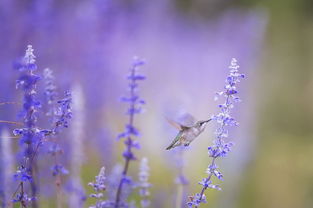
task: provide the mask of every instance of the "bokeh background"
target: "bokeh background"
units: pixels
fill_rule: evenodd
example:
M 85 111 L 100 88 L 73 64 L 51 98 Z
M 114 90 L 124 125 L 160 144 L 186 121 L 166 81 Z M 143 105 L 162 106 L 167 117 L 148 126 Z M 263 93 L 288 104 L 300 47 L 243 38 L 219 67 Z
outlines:
M 37 73 L 41 74 L 44 68 L 48 67 L 54 71 L 59 92 L 70 88 L 76 95 L 77 106 L 71 128 L 62 135 L 65 149 L 64 162 L 73 171 L 64 181 L 64 207 L 86 207 L 95 201 L 89 199 L 80 205 L 70 204 L 71 197 L 91 193 L 87 183 L 93 179 L 103 165 L 109 175 L 118 163 L 123 164 L 123 143 L 114 139 L 123 129 L 127 119 L 124 113 L 127 107 L 118 100 L 127 93 L 127 81 L 125 77 L 135 54 L 148 62 L 140 71 L 148 77 L 140 86 L 140 95 L 146 100 L 145 113 L 136 117 L 135 123 L 141 133 L 141 150 L 137 150 L 138 157 L 148 157 L 151 170 L 151 207 L 175 207 L 177 188 L 175 178 L 179 173 L 181 160 L 184 164 L 183 171 L 189 182 L 184 188 L 186 196 L 199 191 L 201 187 L 196 183 L 203 177 L 210 160 L 207 154 L 207 148 L 212 142 L 215 125 L 209 125 L 205 132 L 189 147 L 184 149 L 182 159 L 177 151 L 164 151 L 177 132 L 166 121 L 166 117 L 178 120 L 187 112 L 199 119 L 204 119 L 218 111 L 217 104 L 213 99 L 215 92 L 222 89 L 231 58 L 235 56 L 247 78 L 240 84 L 240 94 L 243 101 L 235 108 L 234 113 L 241 125 L 230 134 L 236 144 L 231 155 L 218 162 L 225 176 L 221 186 L 223 191 L 207 191 L 208 204 L 202 207 L 235 208 L 253 207 L 258 208 L 298 207 L 305 208 L 313 207 L 313 104 L 313 2 L 309 0 L 164 0 L 153 1 L 135 0 L 130 1 L 114 0 L 33 0 L 29 1 L 11 0 L 0 0 L 0 101 L 21 101 L 21 94 L 14 88 L 18 72 L 13 70 L 12 63 L 22 56 L 28 44 L 33 44 L 39 68 Z M 47 168 L 41 174 L 41 192 L 40 207 L 56 207 L 53 180 Z M 0 105 L 0 119 L 16 121 L 20 105 Z M 138 174 L 138 162 L 133 162 L 129 173 L 136 178 Z M 0 124 L 1 132 L 13 130 L 14 125 Z M 81 185 L 77 190 L 70 187 L 74 176 Z M 18 140 L 12 140 L 12 155 L 18 151 Z M 49 160 L 42 149 L 41 155 L 46 164 Z M 8 182 L 0 179 L 0 187 L 4 188 Z M 79 137 L 79 142 L 73 142 L 73 137 Z M 2 164 L 1 171 L 8 168 Z M 134 195 L 132 200 L 139 201 Z M 44 88 L 39 86 L 39 93 Z

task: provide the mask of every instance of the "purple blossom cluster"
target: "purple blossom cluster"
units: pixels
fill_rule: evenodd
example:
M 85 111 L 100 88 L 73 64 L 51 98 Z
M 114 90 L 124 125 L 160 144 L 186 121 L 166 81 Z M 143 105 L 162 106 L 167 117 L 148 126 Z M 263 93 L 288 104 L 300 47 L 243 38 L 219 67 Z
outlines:
M 13 131 L 14 135 L 20 137 L 20 144 L 22 152 L 22 161 L 21 161 L 17 171 L 14 175 L 14 177 L 19 183 L 20 193 L 17 194 L 12 202 L 20 202 L 23 207 L 30 201 L 34 201 L 34 199 L 37 193 L 37 189 L 33 173 L 34 156 L 44 137 L 47 131 L 39 129 L 36 125 L 37 119 L 37 114 L 41 104 L 36 97 L 36 86 L 38 81 L 41 78 L 33 73 L 37 68 L 35 61 L 35 56 L 33 52 L 34 51 L 31 45 L 28 45 L 25 55 L 21 62 L 17 68 L 21 74 L 16 83 L 16 87 L 22 90 L 24 95 L 23 100 L 23 108 L 20 114 L 23 120 L 23 128 L 16 129 Z M 31 193 L 29 198 L 24 192 L 24 183 L 29 182 L 31 186 Z M 33 204 L 36 206 L 36 203 Z
M 255 59 L 251 55 L 259 45 L 267 18 L 266 11 L 239 11 L 224 1 L 212 4 L 201 1 L 193 1 L 187 4 L 182 1 L 121 1 L 103 0 L 81 1 L 29 1 L 5 0 L 0 3 L 1 16 L 2 48 L 0 55 L 1 80 L 0 117 L 0 207 L 58 207 L 80 208 L 89 206 L 98 207 L 183 207 L 187 202 L 187 192 L 191 187 L 190 169 L 196 165 L 183 160 L 188 158 L 179 157 L 177 163 L 171 163 L 176 149 L 165 152 L 163 146 L 170 134 L 164 118 L 186 110 L 196 114 L 200 118 L 207 115 L 202 115 L 205 91 L 212 89 L 213 82 L 210 78 L 219 76 L 225 59 L 231 52 L 250 61 Z M 217 140 L 208 148 L 209 156 L 215 161 L 206 168 L 207 176 L 212 175 L 213 180 L 203 180 L 199 183 L 204 187 L 219 189 L 215 179 L 222 179 L 226 176 L 217 158 L 225 157 L 234 145 L 222 136 L 221 141 Z M 137 58 L 131 64 L 129 72 L 121 67 L 134 52 L 140 53 L 152 61 L 148 74 L 141 70 L 145 68 L 145 62 Z M 26 53 L 14 63 L 15 70 L 8 70 L 14 56 L 18 54 L 24 41 L 31 41 L 32 45 L 25 45 Z M 188 148 L 182 145 L 181 153 L 199 154 L 194 148 L 201 142 L 201 138 L 192 141 Z M 124 117 L 118 115 L 120 104 L 114 105 L 123 85 L 125 85 L 125 96 L 121 98 Z M 235 125 L 234 120 L 216 114 L 215 121 L 221 120 L 228 125 Z M 238 93 L 235 85 L 229 84 L 228 88 L 223 91 L 234 96 Z M 147 116 L 142 115 L 145 105 L 145 100 L 151 103 Z M 11 153 L 11 169 L 2 155 Z M 207 200 L 200 193 L 194 196 L 194 200 L 201 202 Z M 213 16 L 202 14 L 208 5 L 210 11 L 215 11 Z M 2 145 L 2 137 L 10 141 L 9 148 Z M 94 179 L 94 175 L 98 176 L 88 186 L 90 193 L 85 190 L 88 182 Z M 190 14 L 201 17 L 201 21 L 191 18 Z M 8 128 L 8 135 L 1 135 Z M 141 134 L 145 134 L 145 139 L 141 140 Z M 127 76 L 123 83 L 124 71 Z M 63 88 L 71 90 L 63 93 Z M 148 155 L 149 160 L 141 159 Z M 189 128 L 189 122 L 183 123 Z M 119 141 L 114 143 L 116 135 Z M 15 116 L 17 110 L 20 117 Z M 178 141 L 183 143 L 184 137 Z M 216 96 L 223 97 L 224 93 Z
M 54 82 L 55 82 L 55 78 L 51 69 L 47 68 L 45 68 L 43 73 L 43 77 L 45 82 L 45 89 L 44 93 L 45 97 L 45 100 L 49 107 L 48 108 L 48 112 L 45 114 L 48 116 L 53 117 L 55 113 L 56 110 L 55 103 L 56 100 L 58 95 L 56 90 L 57 88 Z
M 138 70 L 140 66 L 144 65 L 144 61 L 136 57 L 135 57 L 130 70 L 130 74 L 126 77 L 129 81 L 128 88 L 129 86 L 129 95 L 125 97 L 122 97 L 121 101 L 128 103 L 129 107 L 126 113 L 129 117 L 129 120 L 125 127 L 125 131 L 118 136 L 119 139 L 124 138 L 124 143 L 126 148 L 123 153 L 123 156 L 125 160 L 125 164 L 119 184 L 117 189 L 114 207 L 117 208 L 126 203 L 125 200 L 127 199 L 122 199 L 125 201 L 121 201 L 122 190 L 124 185 L 131 186 L 132 182 L 131 177 L 127 175 L 130 161 L 132 160 L 136 160 L 135 156 L 132 149 L 134 148 L 139 149 L 140 147 L 139 142 L 133 139 L 133 137 L 139 137 L 139 131 L 134 125 L 134 121 L 135 115 L 141 113 L 142 109 L 141 106 L 146 102 L 142 99 L 141 99 L 138 93 L 138 81 L 145 80 L 145 76 L 138 74 Z
M 34 71 L 38 69 L 36 68 L 34 50 L 31 45 L 28 45 L 25 55 L 21 62 L 17 66 L 20 76 L 16 83 L 17 88 L 22 90 L 24 95 L 23 102 L 23 108 L 20 114 L 23 120 L 23 128 L 13 129 L 13 134 L 19 137 L 22 157 L 20 163 L 14 176 L 15 181 L 19 183 L 17 190 L 14 195 L 12 202 L 19 203 L 23 207 L 27 207 L 31 205 L 34 207 L 38 206 L 36 201 L 38 189 L 36 182 L 37 180 L 34 167 L 36 167 L 36 156 L 38 155 L 39 149 L 47 140 L 50 137 L 58 133 L 62 129 L 60 128 L 68 127 L 68 123 L 72 116 L 71 109 L 71 96 L 69 92 L 66 92 L 64 99 L 56 101 L 55 87 L 53 83 L 53 77 L 51 71 L 45 70 L 46 86 L 45 93 L 49 106 L 49 111 L 54 114 L 47 114 L 54 117 L 51 124 L 51 128 L 45 129 L 38 127 L 37 122 L 38 113 L 41 109 L 41 103 L 37 98 L 37 92 L 36 90 L 38 81 L 41 79 L 40 76 L 34 74 Z M 69 172 L 60 164 L 56 163 L 52 168 L 52 175 L 66 174 Z M 55 144 L 50 148 L 49 153 L 55 156 L 63 151 Z M 27 187 L 29 183 L 31 192 L 31 193 L 27 195 Z
M 223 180 L 223 176 L 221 172 L 220 172 L 216 163 L 217 158 L 226 157 L 231 150 L 233 143 L 228 141 L 228 127 L 238 125 L 237 121 L 231 116 L 231 111 L 234 107 L 234 104 L 240 101 L 239 97 L 236 95 L 238 94 L 237 85 L 244 76 L 244 75 L 238 72 L 239 66 L 235 57 L 231 61 L 229 68 L 230 69 L 229 74 L 226 79 L 226 84 L 223 91 L 216 93 L 215 101 L 220 97 L 224 97 L 224 103 L 217 106 L 222 110 L 219 114 L 212 116 L 212 120 L 216 121 L 218 126 L 215 132 L 215 140 L 213 141 L 213 145 L 208 147 L 208 155 L 212 158 L 212 162 L 208 167 L 206 172 L 208 175 L 207 177 L 202 179 L 199 183 L 202 187 L 201 192 L 196 194 L 190 198 L 190 202 L 186 203 L 190 207 L 198 207 L 202 203 L 206 203 L 206 198 L 204 194 L 205 190 L 209 188 L 211 189 L 222 190 L 218 185 L 213 184 L 212 180 L 213 176 L 220 180 Z
M 105 167 L 102 167 L 100 170 L 99 174 L 96 176 L 95 177 L 95 182 L 91 182 L 87 184 L 93 188 L 95 192 L 95 193 L 90 194 L 89 197 L 98 199 L 97 200 L 96 204 L 97 205 L 89 207 L 92 208 L 104 207 L 109 204 L 111 204 L 107 201 L 101 199 L 104 197 L 103 193 L 106 189 L 105 180 L 106 180 L 105 171 Z
M 149 189 L 151 186 L 152 185 L 148 182 L 150 174 L 150 169 L 148 165 L 148 159 L 146 158 L 142 158 L 141 160 L 139 174 L 138 173 L 139 181 L 138 185 L 139 189 L 139 195 L 141 198 L 141 199 L 140 203 L 142 208 L 144 208 L 149 207 L 150 203 L 150 202 L 148 198 L 150 195 Z
M 51 141 L 48 151 L 48 153 L 52 156 L 55 164 L 51 167 L 52 175 L 58 177 L 61 175 L 66 175 L 70 172 L 58 161 L 58 156 L 64 153 L 58 141 L 55 137 L 60 131 L 62 127 L 68 128 L 68 122 L 72 117 L 71 104 L 72 100 L 70 92 L 66 91 L 65 94 L 65 98 L 57 101 L 58 97 L 57 88 L 55 84 L 55 78 L 51 69 L 45 68 L 43 74 L 45 85 L 45 89 L 44 93 L 46 102 L 48 106 L 46 115 L 50 117 L 52 122 L 51 132 L 49 132 L 49 137 Z M 56 179 L 56 184 L 59 184 L 59 178 Z
M 72 117 L 71 102 L 72 104 L 72 96 L 70 91 L 66 91 L 64 94 L 64 98 L 60 100 L 56 101 L 59 106 L 56 111 L 55 114 L 55 124 L 53 129 L 53 133 L 56 134 L 62 129 L 64 128 L 68 128 L 69 126 L 69 122 Z
M 108 207 L 120 208 L 125 207 L 135 207 L 134 203 L 127 201 L 128 196 L 134 188 L 138 188 L 141 199 L 141 207 L 148 207 L 151 202 L 147 199 L 150 194 L 148 189 L 152 185 L 148 182 L 149 172 L 148 161 L 145 157 L 141 161 L 139 176 L 139 180 L 137 183 L 133 182 L 132 177 L 128 175 L 130 161 L 137 160 L 133 152 L 133 148 L 138 149 L 140 148 L 139 142 L 133 138 L 140 136 L 139 131 L 134 125 L 135 115 L 142 112 L 142 106 L 146 102 L 139 96 L 138 89 L 138 81 L 146 80 L 146 77 L 138 73 L 138 70 L 140 66 L 144 65 L 144 61 L 135 57 L 130 69 L 130 73 L 127 77 L 129 91 L 129 95 L 121 98 L 121 101 L 129 104 L 126 114 L 129 116 L 129 120 L 125 127 L 125 131 L 118 135 L 118 139 L 124 139 L 125 148 L 123 155 L 125 163 L 121 173 L 114 173 L 109 179 L 113 177 L 115 178 L 108 181 L 118 181 L 118 183 L 109 183 L 109 199 L 104 201 L 102 192 L 106 189 L 104 181 L 105 179 L 104 172 L 104 168 L 101 169 L 99 174 L 96 178 L 96 182 L 87 184 L 94 188 L 95 193 L 91 194 L 90 197 L 97 199 L 96 205 L 91 207 L 103 208 Z M 117 193 L 112 196 L 112 193 Z
M 52 157 L 53 163 L 51 167 L 51 173 L 55 180 L 57 200 L 58 207 L 62 207 L 62 197 L 61 176 L 69 174 L 68 170 L 60 161 L 61 156 L 64 152 L 59 138 L 63 129 L 68 127 L 73 116 L 72 103 L 79 105 L 76 110 L 82 110 L 83 96 L 74 92 L 74 99 L 70 91 L 66 91 L 63 98 L 59 100 L 53 72 L 49 69 L 45 69 L 43 75 L 45 82 L 44 94 L 45 102 L 40 102 L 37 93 L 37 86 L 41 77 L 35 74 L 37 67 L 33 48 L 29 44 L 24 57 L 18 67 L 20 75 L 16 83 L 17 88 L 23 91 L 23 108 L 20 114 L 22 120 L 20 128 L 14 129 L 13 134 L 20 140 L 21 158 L 14 176 L 17 186 L 12 198 L 12 203 L 19 203 L 21 207 L 38 207 L 38 173 L 37 164 L 39 160 L 40 148 L 49 143 L 47 152 Z M 99 174 L 95 177 L 95 181 L 87 184 L 94 189 L 89 197 L 97 201 L 89 208 L 136 208 L 136 201 L 129 201 L 129 197 L 137 188 L 140 201 L 138 200 L 139 207 L 145 208 L 150 207 L 150 189 L 153 185 L 149 182 L 150 170 L 147 158 L 143 157 L 140 162 L 138 181 L 134 181 L 129 171 L 131 162 L 139 159 L 134 153 L 134 149 L 140 149 L 140 145 L 136 138 L 140 136 L 140 131 L 135 125 L 135 116 L 143 111 L 141 106 L 146 103 L 139 95 L 139 82 L 147 78 L 143 75 L 139 74 L 138 69 L 145 64 L 141 59 L 135 58 L 130 68 L 130 72 L 127 77 L 128 83 L 129 95 L 122 97 L 120 101 L 128 103 L 127 112 L 128 120 L 123 132 L 118 135 L 118 140 L 123 140 L 125 148 L 122 154 L 124 161 L 124 166 L 117 171 L 113 170 L 111 175 L 106 176 L 104 166 L 100 169 Z M 244 76 L 238 71 L 239 67 L 236 59 L 232 59 L 229 67 L 230 71 L 226 79 L 226 84 L 223 91 L 216 93 L 216 100 L 224 97 L 224 102 L 218 105 L 220 112 L 209 119 L 217 123 L 213 145 L 208 147 L 208 154 L 212 159 L 206 170 L 207 176 L 198 183 L 202 186 L 201 192 L 192 196 L 187 204 L 189 208 L 199 207 L 202 203 L 206 203 L 205 191 L 207 188 L 221 190 L 219 185 L 213 183 L 213 178 L 223 181 L 223 175 L 217 165 L 217 158 L 226 157 L 231 150 L 233 143 L 229 141 L 229 127 L 238 125 L 237 121 L 232 117 L 231 112 L 235 104 L 240 101 L 238 94 L 237 85 Z M 70 143 L 72 150 L 70 167 L 71 175 L 69 180 L 73 183 L 73 194 L 69 196 L 70 207 L 83 207 L 82 203 L 86 200 L 80 177 L 82 162 L 83 141 L 79 139 L 81 132 L 77 133 L 76 129 L 82 129 L 81 121 L 76 119 L 77 124 L 73 130 L 73 138 Z M 176 181 L 179 187 L 175 206 L 180 206 L 184 200 L 182 186 L 189 184 L 182 172 L 183 166 L 182 161 L 178 161 L 179 174 Z M 49 118 L 49 128 L 39 128 L 38 118 L 46 105 L 45 115 Z

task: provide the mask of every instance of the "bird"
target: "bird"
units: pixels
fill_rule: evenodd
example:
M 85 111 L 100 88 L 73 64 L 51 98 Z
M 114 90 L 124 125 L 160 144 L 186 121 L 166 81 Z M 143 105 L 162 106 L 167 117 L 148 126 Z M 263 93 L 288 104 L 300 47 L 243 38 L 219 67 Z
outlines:
M 183 145 L 185 146 L 189 146 L 191 142 L 203 132 L 205 128 L 207 123 L 211 121 L 212 119 L 205 120 L 201 121 L 198 121 L 194 124 L 190 126 L 183 125 L 175 121 L 168 119 L 167 119 L 169 123 L 179 130 L 178 134 L 177 135 L 172 142 L 166 149 L 167 150 L 169 150 L 175 147 Z

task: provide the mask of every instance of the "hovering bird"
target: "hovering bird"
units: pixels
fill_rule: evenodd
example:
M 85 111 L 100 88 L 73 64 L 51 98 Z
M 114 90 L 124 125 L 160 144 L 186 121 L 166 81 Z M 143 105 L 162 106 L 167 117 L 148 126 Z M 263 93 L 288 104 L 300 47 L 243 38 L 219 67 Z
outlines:
M 205 128 L 207 123 L 213 119 L 203 120 L 205 121 L 199 121 L 194 124 L 190 126 L 183 125 L 177 122 L 167 119 L 169 123 L 179 130 L 178 134 L 177 135 L 173 141 L 166 149 L 167 150 L 169 150 L 175 147 L 183 145 L 185 146 L 189 146 L 190 143 L 203 132 Z

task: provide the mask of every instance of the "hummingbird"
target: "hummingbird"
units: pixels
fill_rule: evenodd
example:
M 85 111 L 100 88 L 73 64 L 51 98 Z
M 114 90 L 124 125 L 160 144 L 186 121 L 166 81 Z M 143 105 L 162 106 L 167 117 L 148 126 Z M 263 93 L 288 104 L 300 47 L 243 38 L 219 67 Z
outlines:
M 207 123 L 213 119 L 203 120 L 205 121 L 199 121 L 194 124 L 190 126 L 183 125 L 179 123 L 168 119 L 168 122 L 179 130 L 178 134 L 177 135 L 170 145 L 165 149 L 168 150 L 169 150 L 175 147 L 183 145 L 185 146 L 189 146 L 190 143 L 203 132 L 205 128 Z

